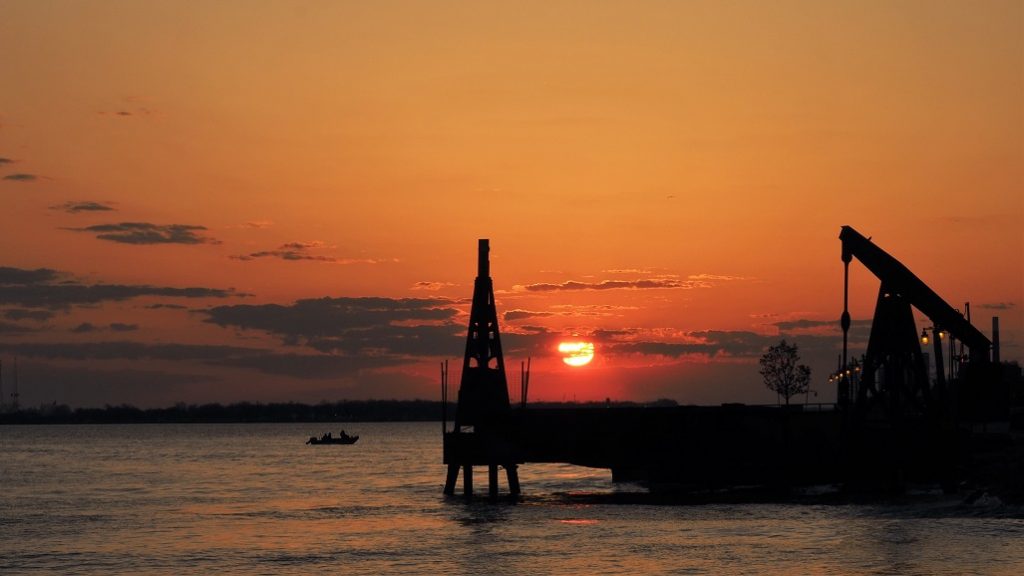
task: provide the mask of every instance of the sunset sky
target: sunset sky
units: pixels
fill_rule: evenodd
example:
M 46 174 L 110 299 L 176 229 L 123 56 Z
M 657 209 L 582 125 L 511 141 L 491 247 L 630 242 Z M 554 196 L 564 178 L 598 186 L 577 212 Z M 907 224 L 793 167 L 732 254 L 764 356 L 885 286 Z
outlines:
M 1020 1 L 678 2 L 453 2 L 68 1 L 8 0 L 0 3 L 0 353 L 6 395 L 17 356 L 23 404 L 164 406 L 176 403 L 438 397 L 438 362 L 461 361 L 479 237 L 491 239 L 491 264 L 513 397 L 518 394 L 519 362 L 532 356 L 531 396 L 536 399 L 674 399 L 682 403 L 775 402 L 757 373 L 757 358 L 781 337 L 798 343 L 820 401 L 835 399 L 826 379 L 840 349 L 842 297 L 839 227 L 849 224 L 908 266 L 955 308 L 970 302 L 974 322 L 989 336 L 993 314 L 1001 318 L 1003 359 L 1021 359 L 1024 338 L 1024 5 Z M 856 261 L 851 267 L 852 354 L 862 354 L 879 282 Z M 595 361 L 575 369 L 562 363 L 556 345 L 567 338 L 594 342 Z

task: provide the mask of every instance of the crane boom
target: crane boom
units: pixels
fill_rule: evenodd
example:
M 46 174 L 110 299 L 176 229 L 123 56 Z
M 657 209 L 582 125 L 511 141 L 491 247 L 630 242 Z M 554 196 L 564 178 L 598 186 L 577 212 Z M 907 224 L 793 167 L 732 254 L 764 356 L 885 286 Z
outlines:
M 970 350 L 972 360 L 987 361 L 991 343 L 989 339 L 900 262 L 849 226 L 842 226 L 840 237 L 842 242 L 843 260 L 848 262 L 851 257 L 855 257 L 890 289 L 898 292 L 916 308 L 927 316 L 939 328 L 947 331 L 955 338 L 964 343 Z

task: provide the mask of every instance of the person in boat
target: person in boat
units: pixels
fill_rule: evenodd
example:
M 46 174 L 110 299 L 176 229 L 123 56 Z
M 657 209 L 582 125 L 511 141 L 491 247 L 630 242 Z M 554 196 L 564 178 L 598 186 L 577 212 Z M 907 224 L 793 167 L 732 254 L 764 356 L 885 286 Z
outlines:
M 348 438 L 348 436 L 343 428 L 340 433 L 340 437 L 343 438 Z

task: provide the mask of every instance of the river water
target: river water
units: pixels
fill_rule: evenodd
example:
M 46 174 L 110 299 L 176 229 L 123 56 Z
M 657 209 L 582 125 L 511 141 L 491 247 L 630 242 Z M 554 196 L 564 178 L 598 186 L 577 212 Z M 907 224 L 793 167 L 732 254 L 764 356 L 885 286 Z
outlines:
M 0 574 L 692 574 L 1024 574 L 1024 511 L 985 497 L 969 505 L 938 495 L 925 495 L 900 503 L 861 505 L 755 504 L 652 505 L 607 496 L 640 488 L 611 484 L 609 472 L 563 465 L 525 465 L 520 468 L 524 497 L 516 504 L 444 498 L 439 423 L 346 423 L 346 432 L 362 436 L 355 446 L 307 446 L 304 439 L 331 429 L 336 436 L 340 425 L 282 424 L 0 426 Z M 486 472 L 475 477 L 478 492 L 486 491 Z

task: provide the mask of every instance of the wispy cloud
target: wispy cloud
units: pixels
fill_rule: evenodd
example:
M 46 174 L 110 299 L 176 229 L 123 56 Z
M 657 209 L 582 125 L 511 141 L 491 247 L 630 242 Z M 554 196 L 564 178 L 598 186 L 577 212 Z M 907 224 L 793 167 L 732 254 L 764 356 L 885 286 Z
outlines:
M 584 305 L 562 304 L 551 306 L 549 310 L 539 311 L 520 309 L 509 310 L 503 313 L 503 319 L 507 321 L 515 321 L 530 318 L 559 317 L 604 317 L 616 315 L 619 310 L 635 310 L 637 307 L 610 305 Z
M 58 210 L 70 213 L 110 211 L 116 210 L 110 204 L 101 202 L 89 201 L 69 201 L 62 204 L 51 206 L 50 210 Z
M 94 233 L 98 239 L 127 244 L 143 245 L 160 244 L 184 244 L 188 245 L 203 244 L 221 244 L 219 240 L 197 233 L 208 229 L 204 226 L 179 224 L 160 225 L 143 222 L 123 222 L 115 224 L 103 224 L 80 228 L 65 228 L 72 231 Z
M 98 115 L 124 119 L 136 117 L 146 117 L 153 116 L 156 112 L 151 106 L 147 104 L 146 99 L 138 96 L 132 96 L 121 99 L 120 103 L 115 105 L 108 109 L 97 111 Z
M 239 229 L 266 229 L 273 226 L 274 222 L 270 220 L 254 220 L 250 221 L 247 221 L 240 224 L 230 225 L 226 228 Z
M 4 180 L 25 182 L 34 181 L 38 179 L 38 175 L 27 173 L 13 173 L 3 177 Z
M 752 278 L 743 276 L 723 275 L 700 273 L 702 274 L 689 275 L 688 280 L 713 281 L 734 281 L 751 280 Z
M 686 289 L 709 288 L 714 285 L 704 281 L 667 279 L 606 280 L 598 282 L 590 282 L 568 281 L 561 283 L 539 283 L 522 286 L 518 285 L 513 289 L 540 292 L 586 290 L 637 289 Z
M 608 274 L 619 274 L 642 275 L 646 275 L 654 273 L 650 270 L 646 269 L 640 269 L 633 268 L 629 269 L 610 269 L 602 271 Z
M 556 313 L 543 311 L 533 311 L 522 309 L 514 309 L 503 312 L 503 319 L 506 321 L 513 321 L 530 318 L 547 317 L 556 316 Z
M 311 241 L 295 241 L 286 243 L 281 245 L 279 248 L 289 250 L 305 250 L 325 247 L 325 242 L 318 240 Z
M 437 291 L 447 287 L 452 287 L 456 285 L 448 282 L 424 281 L 419 281 L 410 289 L 414 290 L 427 291 Z
M 311 261 L 343 265 L 352 264 L 379 264 L 388 260 L 361 258 L 344 258 L 312 253 L 309 251 L 325 247 L 325 243 L 321 241 L 295 241 L 280 245 L 277 249 L 254 252 L 246 254 L 228 256 L 229 258 L 240 261 L 250 261 L 265 258 L 274 258 L 289 261 Z
M 313 261 L 329 263 L 356 263 L 354 262 L 341 262 L 335 258 L 321 255 L 309 254 L 303 251 L 291 250 L 271 250 L 249 253 L 251 254 L 236 255 L 228 256 L 232 259 L 242 261 L 250 261 L 262 258 L 276 258 L 288 261 Z
M 13 163 L 13 160 L 5 157 L 0 157 L 0 166 L 4 166 Z

